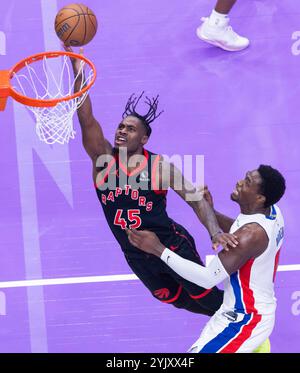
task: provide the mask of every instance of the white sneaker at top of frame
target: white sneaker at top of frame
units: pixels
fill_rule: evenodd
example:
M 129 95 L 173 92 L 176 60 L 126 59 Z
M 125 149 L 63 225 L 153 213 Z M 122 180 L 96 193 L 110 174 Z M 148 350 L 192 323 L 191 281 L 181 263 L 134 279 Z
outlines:
M 197 29 L 197 36 L 202 40 L 208 43 L 221 48 L 227 51 L 240 51 L 248 47 L 250 43 L 248 39 L 237 34 L 232 28 L 229 24 L 229 17 L 222 26 L 218 26 L 211 24 L 209 18 L 204 17 L 201 19 L 203 22 Z

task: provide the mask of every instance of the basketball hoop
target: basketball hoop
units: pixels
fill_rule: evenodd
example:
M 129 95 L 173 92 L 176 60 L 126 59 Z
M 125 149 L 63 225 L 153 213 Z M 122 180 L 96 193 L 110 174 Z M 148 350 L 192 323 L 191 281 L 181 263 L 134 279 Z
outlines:
M 70 138 L 74 138 L 75 132 L 73 128 L 72 118 L 75 112 L 82 104 L 87 96 L 89 90 L 94 83 L 96 78 L 96 70 L 94 64 L 88 59 L 82 55 L 70 52 L 61 51 L 57 52 L 46 52 L 33 55 L 17 63 L 12 69 L 5 71 L 0 71 L 0 111 L 4 111 L 8 96 L 27 106 L 28 109 L 34 113 L 36 121 L 36 133 L 41 140 L 48 144 L 59 143 L 61 144 L 68 143 Z M 80 69 L 74 78 L 73 70 L 71 65 L 70 58 L 80 59 Z M 76 81 L 80 89 L 75 93 L 73 93 Z

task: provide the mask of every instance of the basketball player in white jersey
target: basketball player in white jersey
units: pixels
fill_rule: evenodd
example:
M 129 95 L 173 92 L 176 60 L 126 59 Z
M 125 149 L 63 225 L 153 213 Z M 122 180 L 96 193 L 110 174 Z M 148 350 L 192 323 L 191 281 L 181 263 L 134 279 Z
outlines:
M 158 256 L 172 269 L 182 277 L 191 282 L 208 289 L 224 281 L 224 300 L 218 311 L 214 314 L 206 325 L 199 338 L 191 347 L 190 352 L 205 352 L 209 353 L 218 352 L 252 352 L 268 338 L 274 328 L 276 303 L 273 284 L 284 234 L 284 221 L 277 203 L 285 192 L 285 181 L 282 175 L 276 170 L 269 166 L 261 165 L 258 169 L 247 173 L 244 179 L 238 182 L 235 189 L 231 195 L 231 199 L 240 205 L 240 213 L 235 220 L 215 212 L 220 226 L 226 232 L 234 233 L 238 238 L 239 243 L 236 248 L 230 247 L 229 251 L 223 250 L 217 254 L 206 268 L 182 258 L 172 251 L 162 245 L 153 232 L 145 231 L 128 231 L 129 239 L 133 245 L 148 253 Z M 213 207 L 212 198 L 207 188 L 203 194 Z

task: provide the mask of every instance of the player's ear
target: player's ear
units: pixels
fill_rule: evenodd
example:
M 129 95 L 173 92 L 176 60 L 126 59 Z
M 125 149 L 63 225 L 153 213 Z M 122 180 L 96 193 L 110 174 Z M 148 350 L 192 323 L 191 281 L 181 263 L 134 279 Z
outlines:
M 266 199 L 266 197 L 261 194 L 260 193 L 257 197 L 257 201 L 260 205 L 264 206 Z
M 147 135 L 144 135 L 141 140 L 142 145 L 144 145 L 148 142 L 149 138 Z

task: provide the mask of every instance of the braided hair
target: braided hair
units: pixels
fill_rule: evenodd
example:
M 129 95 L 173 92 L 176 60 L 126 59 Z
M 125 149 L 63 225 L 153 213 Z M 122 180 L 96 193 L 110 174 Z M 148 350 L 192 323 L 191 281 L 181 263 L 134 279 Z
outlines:
M 162 111 L 157 114 L 158 103 L 158 99 L 159 95 L 156 96 L 151 99 L 150 98 L 146 96 L 146 100 L 144 101 L 148 106 L 149 107 L 148 112 L 144 115 L 137 113 L 136 108 L 140 100 L 144 94 L 144 90 L 139 97 L 135 96 L 135 94 L 132 94 L 129 98 L 126 104 L 124 114 L 123 112 L 122 118 L 124 118 L 128 116 L 133 116 L 141 120 L 146 129 L 146 134 L 148 137 L 151 135 L 152 129 L 150 126 L 150 122 L 151 123 L 163 113 L 163 111 Z

